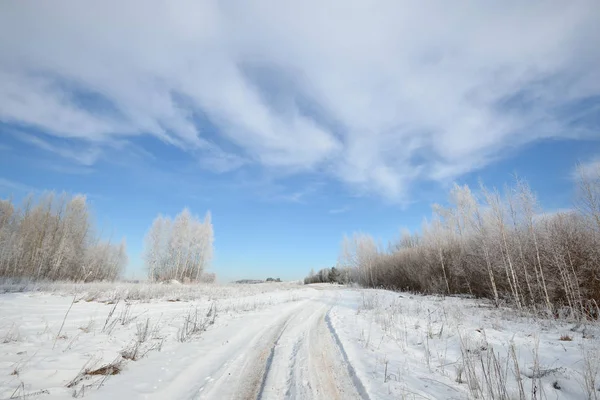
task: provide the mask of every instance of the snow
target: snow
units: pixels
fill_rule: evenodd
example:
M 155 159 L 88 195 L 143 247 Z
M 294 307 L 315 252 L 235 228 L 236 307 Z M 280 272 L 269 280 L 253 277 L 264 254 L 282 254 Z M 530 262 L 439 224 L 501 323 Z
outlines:
M 600 332 L 597 325 L 582 326 L 524 315 L 519 317 L 514 310 L 496 309 L 479 300 L 420 296 L 376 290 L 367 290 L 353 293 L 345 293 L 344 302 L 331 310 L 330 317 L 340 337 L 351 362 L 372 398 L 403 398 L 454 399 L 471 398 L 493 398 L 492 394 L 485 390 L 485 379 L 482 375 L 482 360 L 486 368 L 493 352 L 506 382 L 508 398 L 520 398 L 516 375 L 522 380 L 524 397 L 532 399 L 534 387 L 538 398 L 579 399 L 587 397 L 584 381 L 584 356 L 588 355 L 597 372 L 600 359 L 598 336 Z M 463 356 L 471 360 L 480 381 L 481 389 L 470 390 Z M 561 335 L 569 335 L 572 341 L 560 341 Z M 511 355 L 511 343 L 514 347 L 517 365 Z M 542 374 L 541 383 L 531 377 Z M 464 383 L 457 383 L 459 373 Z M 537 369 L 534 362 L 536 355 L 538 359 Z
M 506 309 L 495 309 L 482 300 L 411 295 L 380 290 L 354 289 L 325 284 L 304 286 L 286 283 L 250 285 L 48 285 L 29 292 L 0 294 L 0 399 L 25 396 L 29 399 L 66 399 L 75 396 L 93 399 L 226 399 L 233 398 L 366 399 L 443 399 L 490 398 L 506 389 L 506 398 L 522 398 L 545 398 L 573 399 L 587 398 L 600 364 L 599 328 L 596 324 L 577 324 L 544 319 Z M 112 363 L 122 369 L 115 375 L 84 374 Z M 566 335 L 573 340 L 559 340 Z

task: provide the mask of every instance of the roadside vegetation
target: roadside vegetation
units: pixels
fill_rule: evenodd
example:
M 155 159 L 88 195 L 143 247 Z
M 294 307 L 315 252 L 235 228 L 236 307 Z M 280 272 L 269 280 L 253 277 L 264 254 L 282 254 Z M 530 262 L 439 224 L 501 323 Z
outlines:
M 338 266 L 333 269 L 324 269 L 307 277 L 305 283 L 326 282 L 357 283 L 364 287 L 383 288 L 430 294 L 460 294 L 491 299 L 496 306 L 507 304 L 519 309 L 532 309 L 556 316 L 597 319 L 600 315 L 598 300 L 600 296 L 600 169 L 593 170 L 578 168 L 577 195 L 574 209 L 543 213 L 535 195 L 524 180 L 516 178 L 513 186 L 507 186 L 502 191 L 481 185 L 475 191 L 467 186 L 454 185 L 449 194 L 449 200 L 446 206 L 434 204 L 432 218 L 424 221 L 420 232 L 403 232 L 400 238 L 385 249 L 369 235 L 360 233 L 343 239 Z

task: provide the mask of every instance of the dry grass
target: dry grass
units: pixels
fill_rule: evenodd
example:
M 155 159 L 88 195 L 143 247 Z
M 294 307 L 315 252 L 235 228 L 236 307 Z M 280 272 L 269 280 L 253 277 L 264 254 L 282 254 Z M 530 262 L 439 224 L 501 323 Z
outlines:
M 115 359 L 113 362 L 98 367 L 94 367 L 98 360 L 92 358 L 85 364 L 75 378 L 66 385 L 67 388 L 74 388 L 73 395 L 74 398 L 84 397 L 86 390 L 94 389 L 99 389 L 104 383 L 109 376 L 120 374 L 122 372 L 124 365 L 124 360 L 120 358 Z M 87 384 L 82 382 L 88 379 L 94 378 L 95 377 L 99 378 Z
M 578 323 L 570 332 L 567 323 L 549 318 L 544 319 L 535 313 L 517 312 L 508 308 L 472 312 L 473 307 L 480 308 L 482 300 L 473 300 L 459 303 L 452 299 L 438 301 L 434 296 L 418 296 L 408 299 L 401 294 L 365 289 L 359 299 L 360 318 L 364 319 L 363 332 L 357 330 L 358 342 L 368 342 L 367 330 L 370 336 L 370 321 L 374 321 L 381 328 L 381 333 L 376 329 L 372 334 L 379 343 L 379 335 L 383 334 L 388 345 L 381 354 L 384 383 L 395 387 L 394 378 L 388 377 L 389 371 L 395 372 L 394 360 L 389 358 L 389 346 L 396 343 L 401 353 L 392 348 L 393 354 L 410 356 L 421 355 L 417 374 L 438 372 L 459 384 L 453 387 L 464 392 L 465 396 L 472 399 L 533 399 L 540 400 L 558 397 L 600 399 L 600 353 L 594 351 L 598 342 L 593 338 L 600 328 L 595 322 Z M 514 322 L 524 330 L 510 337 L 504 322 Z M 572 354 L 584 345 L 586 353 L 580 358 Z M 371 351 L 377 352 L 378 344 L 370 346 Z M 550 355 L 557 351 L 555 361 Z M 580 385 L 580 389 L 574 388 L 573 383 Z M 473 325 L 474 319 L 479 320 L 477 325 Z M 410 376 L 412 371 L 408 370 L 405 374 Z M 569 397 L 574 393 L 581 397 Z M 562 344 L 555 343 L 560 338 Z
M 0 293 L 33 292 L 43 292 L 69 296 L 77 295 L 79 299 L 86 301 L 95 301 L 110 304 L 114 304 L 119 301 L 150 302 L 160 300 L 165 300 L 175 302 L 182 301 L 205 300 L 211 301 L 244 296 L 252 296 L 270 292 L 297 289 L 301 286 L 297 282 L 291 283 L 231 284 L 209 284 L 205 283 L 189 284 L 105 282 L 82 283 L 38 281 L 0 279 Z
M 583 360 L 584 364 L 583 375 L 583 386 L 589 400 L 596 400 L 600 399 L 600 347 L 593 347 L 583 348 Z
M 17 342 L 21 340 L 21 336 L 18 328 L 14 325 L 10 327 L 2 338 L 2 343 L 5 344 L 13 342 Z
M 94 366 L 99 362 L 96 359 L 92 358 L 86 362 L 79 372 L 66 386 L 68 388 L 72 388 L 76 386 L 81 382 L 87 378 L 91 376 L 99 376 L 97 375 L 106 376 L 116 375 L 121 372 L 124 366 L 124 362 L 122 358 L 119 357 L 110 363 L 98 367 Z
M 178 332 L 177 337 L 180 342 L 185 342 L 189 340 L 194 336 L 198 335 L 205 331 L 211 325 L 213 325 L 217 316 L 217 308 L 216 303 L 212 303 L 210 308 L 205 316 L 201 315 L 197 307 L 195 309 L 191 309 L 185 317 L 182 325 Z
M 110 363 L 112 364 L 105 365 L 95 369 L 89 370 L 84 373 L 87 375 L 93 376 L 96 375 L 115 375 L 119 374 L 122 370 L 122 363 Z

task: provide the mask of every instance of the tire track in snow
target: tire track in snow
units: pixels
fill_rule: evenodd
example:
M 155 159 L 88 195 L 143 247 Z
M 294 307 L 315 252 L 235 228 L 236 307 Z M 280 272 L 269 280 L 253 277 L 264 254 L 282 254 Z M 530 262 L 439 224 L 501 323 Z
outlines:
M 298 315 L 291 320 L 274 349 L 272 364 L 278 367 L 265 377 L 265 384 L 260 398 L 264 400 L 285 398 L 290 399 L 369 399 L 360 380 L 355 380 L 349 375 L 348 361 L 342 357 L 339 347 L 326 323 L 326 318 L 332 306 L 326 302 L 315 302 L 315 304 L 310 304 Z
M 289 370 L 287 382 L 287 390 L 285 394 L 285 399 L 306 398 L 306 396 L 301 396 L 299 392 L 305 393 L 301 388 L 305 385 L 302 379 L 302 374 L 298 372 L 301 367 L 297 367 L 297 362 L 298 354 L 302 346 L 305 339 L 304 335 L 300 337 L 293 347 L 291 357 L 290 355 L 291 363 L 291 367 Z M 301 382 L 300 391 L 298 389 L 298 384 L 299 380 Z M 306 384 L 310 389 L 310 382 L 307 381 Z
M 199 399 L 234 399 L 247 400 L 260 398 L 266 377 L 272 361 L 275 347 L 279 339 L 294 315 L 296 308 L 282 319 L 278 320 L 276 324 L 269 326 L 254 337 L 249 346 L 249 352 L 245 352 L 230 363 L 226 362 L 216 374 L 217 378 L 213 379 L 198 389 L 198 395 L 192 398 Z
M 339 357 L 336 357 L 332 341 L 324 324 L 324 317 L 329 310 L 323 310 L 315 324 L 310 327 L 309 335 L 308 358 L 308 369 L 311 377 L 313 393 L 313 397 L 319 399 L 357 399 L 356 394 L 352 387 L 351 383 L 345 375 Z
M 269 368 L 265 372 L 262 385 L 261 390 L 257 398 L 265 400 L 275 398 L 275 399 L 288 398 L 292 393 L 299 394 L 300 398 L 313 398 L 302 385 L 292 386 L 291 382 L 293 382 L 301 370 L 305 370 L 307 367 L 306 363 L 302 363 L 303 357 L 301 357 L 302 351 L 305 347 L 307 326 L 311 324 L 319 314 L 318 312 L 323 306 L 322 302 L 311 301 L 296 314 L 289 319 L 284 329 L 272 349 L 272 357 L 269 364 Z M 303 380 L 308 385 L 310 384 L 306 372 L 302 375 L 307 377 Z
M 257 399 L 261 399 L 263 397 L 263 393 L 265 389 L 266 381 L 270 371 L 275 353 L 275 350 L 291 319 L 288 319 L 285 323 L 279 335 L 271 347 L 269 356 L 266 363 L 262 377 L 260 388 Z
M 368 394 L 365 388 L 349 360 L 347 354 L 344 349 L 342 344 L 332 324 L 330 316 L 330 310 L 325 314 L 325 319 L 329 332 L 335 343 L 338 350 L 342 357 L 347 368 L 348 374 L 360 396 L 364 400 L 369 400 Z
M 246 319 L 240 319 L 210 332 L 204 346 L 201 342 L 184 344 L 174 356 L 174 360 L 182 360 L 186 365 L 178 368 L 176 364 L 169 368 L 179 371 L 167 384 L 146 398 L 155 400 L 167 398 L 175 400 L 200 399 L 241 399 L 245 400 L 296 399 L 320 399 L 335 400 L 368 399 L 365 389 L 355 373 L 331 324 L 329 313 L 334 303 L 333 299 L 320 295 L 312 299 L 276 312 L 265 312 Z M 184 346 L 193 351 L 197 358 L 191 359 Z M 207 347 L 214 342 L 223 343 L 217 347 Z

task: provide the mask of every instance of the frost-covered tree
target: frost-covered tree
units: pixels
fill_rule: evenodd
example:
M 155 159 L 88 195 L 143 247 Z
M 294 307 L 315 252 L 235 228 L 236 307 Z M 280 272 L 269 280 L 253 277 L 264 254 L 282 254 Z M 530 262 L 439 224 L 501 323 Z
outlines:
M 600 294 L 600 185 L 600 167 L 588 164 L 583 170 L 580 166 L 577 210 L 547 214 L 543 213 L 533 192 L 523 180 L 517 178 L 514 187 L 507 187 L 502 191 L 487 189 L 481 184 L 477 195 L 467 186 L 454 185 L 445 206 L 434 205 L 432 218 L 424 223 L 420 233 L 403 232 L 396 242 L 389 245 L 387 251 L 382 251 L 370 236 L 361 233 L 343 238 L 338 265 L 342 283 L 355 282 L 368 287 L 380 287 L 429 293 L 462 293 L 491 299 L 496 305 L 508 303 L 518 308 L 528 307 L 541 312 L 556 314 L 567 313 L 576 318 L 600 318 L 600 311 L 597 305 Z M 304 283 L 324 282 L 324 277 L 321 271 L 308 275 Z
M 93 221 L 85 195 L 70 196 L 64 193 L 59 195 L 49 192 L 37 198 L 31 196 L 27 197 L 21 206 L 17 207 L 9 200 L 0 200 L 0 276 L 18 278 L 85 281 L 103 279 L 116 279 L 122 271 L 127 261 L 125 241 L 115 246 L 108 241 L 103 241 L 94 233 Z
M 168 233 L 167 228 L 168 221 L 161 214 L 155 218 L 152 225 L 145 236 L 144 250 L 144 259 L 148 272 L 150 280 L 155 280 L 160 272 L 164 267 L 163 259 L 165 255 L 163 251 L 165 245 L 165 241 Z
M 335 283 L 339 282 L 340 277 L 340 273 L 336 267 L 332 267 L 329 273 L 328 279 L 330 283 Z
M 187 280 L 201 281 L 203 272 L 209 267 L 212 260 L 214 236 L 210 212 L 206 214 L 203 220 L 191 214 L 190 210 L 186 208 L 172 220 L 168 217 L 160 215 L 154 220 L 146 235 L 144 243 L 144 258 L 149 278 L 154 281 L 174 279 L 182 281 Z
M 589 165 L 578 165 L 577 169 L 578 177 L 578 196 L 577 207 L 584 215 L 588 216 L 591 223 L 590 225 L 600 234 L 600 161 Z
M 338 262 L 342 267 L 348 267 L 357 268 L 361 277 L 361 283 L 367 285 L 374 285 L 375 280 L 373 268 L 378 256 L 378 248 L 373 238 L 369 235 L 361 233 L 354 234 L 350 237 L 344 236 L 341 246 L 341 250 L 339 255 Z

